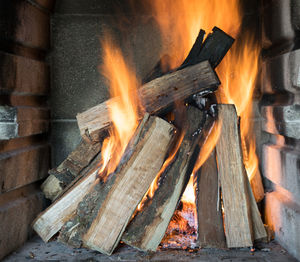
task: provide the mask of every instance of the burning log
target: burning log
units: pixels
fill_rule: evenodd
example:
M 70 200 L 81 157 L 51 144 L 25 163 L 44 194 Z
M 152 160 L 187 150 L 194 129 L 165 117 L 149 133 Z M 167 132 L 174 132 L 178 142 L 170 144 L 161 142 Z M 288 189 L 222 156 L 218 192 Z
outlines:
M 99 160 L 94 162 L 94 166 L 93 164 L 86 173 L 84 177 L 79 180 L 71 187 L 58 199 L 49 207 L 37 217 L 33 223 L 33 228 L 38 234 L 45 242 L 49 241 L 51 237 L 52 237 L 60 230 L 63 225 L 74 213 L 78 204 L 89 191 L 94 184 L 97 177 L 98 171 L 97 165 L 98 167 Z
M 220 193 L 219 189 L 218 176 L 218 172 L 216 160 L 216 154 L 214 149 L 209 157 L 198 172 L 196 177 L 197 181 L 196 194 L 197 211 L 198 225 L 198 240 L 200 247 L 211 248 L 225 248 L 226 244 L 221 206 Z
M 196 64 L 203 61 L 208 60 L 213 69 L 217 67 L 217 66 L 222 60 L 231 47 L 234 41 L 234 39 L 230 36 L 217 27 L 214 27 L 212 33 L 210 33 L 202 44 L 202 40 L 205 32 L 201 30 L 194 45 L 191 50 L 188 56 L 180 68 L 184 68 L 184 67 Z
M 91 162 L 99 153 L 101 149 L 101 143 L 96 143 L 92 144 L 82 140 L 73 152 L 71 152 L 67 158 L 56 168 L 50 170 L 48 178 L 44 182 L 41 187 L 45 195 L 45 197 L 54 201 L 73 180 L 83 172 L 86 167 L 88 167 Z
M 115 172 L 108 177 L 105 181 L 100 180 L 79 204 L 75 215 L 71 220 L 67 221 L 61 231 L 60 240 L 74 245 L 79 245 L 83 242 L 84 246 L 94 249 L 106 254 L 111 254 L 118 243 L 131 217 L 162 165 L 167 151 L 174 134 L 174 127 L 158 117 L 151 117 L 147 114 L 140 125 L 133 138 L 129 144 Z
M 142 86 L 138 91 L 140 99 L 144 103 L 143 105 L 148 113 L 152 114 L 160 112 L 171 106 L 176 101 L 184 100 L 185 99 L 193 94 L 201 92 L 209 93 L 215 91 L 220 82 L 219 81 L 217 76 L 207 61 L 203 62 L 166 75 L 165 75 L 150 82 Z M 113 98 L 78 115 L 77 116 L 77 120 L 81 135 L 85 138 L 97 141 L 99 134 L 110 126 L 111 122 L 108 106 L 113 103 L 117 103 L 118 98 Z
M 177 70 L 208 60 L 213 68 L 216 68 L 218 64 L 219 64 L 231 47 L 234 41 L 234 39 L 219 28 L 214 27 L 212 33 L 209 34 L 203 44 L 203 40 L 205 35 L 205 31 L 201 29 L 193 46 L 188 55 L 180 67 L 175 70 Z M 147 77 L 144 79 L 144 83 L 148 82 L 167 73 L 171 72 L 171 68 L 163 68 L 163 64 L 162 61 L 170 59 L 168 55 L 164 55 Z
M 219 121 L 221 121 L 221 135 L 216 147 L 220 178 L 225 217 L 225 228 L 227 247 L 245 247 L 253 245 L 253 239 L 257 237 L 261 238 L 266 233 L 262 231 L 263 225 L 256 204 L 246 173 L 243 162 L 237 115 L 233 105 L 219 105 Z
M 141 211 L 136 214 L 126 229 L 125 233 L 123 234 L 122 239 L 125 243 L 144 251 L 155 251 L 160 243 L 163 237 L 171 219 L 182 194 L 183 193 L 189 179 L 199 152 L 199 148 L 198 144 L 205 121 L 206 118 L 203 112 L 193 107 L 187 108 L 186 123 L 182 124 L 186 128 L 184 136 L 176 154 L 169 165 L 164 169 L 160 175 L 158 184 L 159 186 L 154 193 L 153 198 L 146 200 Z

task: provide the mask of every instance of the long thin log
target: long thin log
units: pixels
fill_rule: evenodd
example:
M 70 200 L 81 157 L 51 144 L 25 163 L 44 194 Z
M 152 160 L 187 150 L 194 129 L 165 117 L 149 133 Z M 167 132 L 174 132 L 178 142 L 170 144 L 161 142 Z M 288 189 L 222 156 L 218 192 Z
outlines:
M 226 243 L 223 222 L 221 206 L 219 185 L 218 180 L 218 171 L 217 167 L 215 150 L 214 149 L 209 157 L 199 170 L 197 174 L 196 195 L 197 211 L 198 225 L 198 238 L 199 246 L 205 248 L 226 248 Z
M 218 107 L 219 121 L 221 121 L 221 134 L 218 142 L 216 146 L 219 171 L 224 209 L 225 217 L 225 226 L 226 240 L 228 248 L 235 247 L 248 247 L 253 245 L 253 236 L 251 210 L 251 206 L 248 193 L 246 173 L 243 163 L 242 153 L 238 125 L 238 119 L 234 105 L 219 105 Z
M 189 179 L 199 152 L 199 148 L 198 144 L 201 132 L 206 118 L 203 112 L 193 107 L 189 107 L 187 110 L 186 121 L 183 125 L 186 129 L 182 142 L 172 162 L 159 177 L 159 186 L 156 190 L 152 199 L 148 199 L 144 204 L 141 211 L 137 213 L 130 223 L 122 237 L 122 240 L 127 244 L 144 251 L 155 251 L 160 243 L 163 237 L 186 185 Z
M 215 91 L 219 83 L 219 79 L 207 61 L 203 62 L 166 75 L 165 75 L 150 82 L 142 86 L 139 90 L 139 95 L 147 112 L 151 114 L 160 112 L 169 107 L 176 101 L 185 99 L 193 94 L 200 92 L 204 92 L 209 93 Z M 118 98 L 113 98 L 78 115 L 77 116 L 77 120 L 81 135 L 86 138 L 97 141 L 99 132 L 106 129 L 110 126 L 111 122 L 108 106 L 118 101 Z
M 148 117 L 144 122 L 143 127 L 136 135 L 133 139 L 135 142 L 129 145 L 121 160 L 119 165 L 114 173 L 105 182 L 97 184 L 78 206 L 77 212 L 75 217 L 66 223 L 61 233 L 60 239 L 66 242 L 78 244 L 82 241 L 84 246 L 88 247 L 106 254 L 111 254 L 118 243 L 131 217 L 162 165 L 174 133 L 174 127 L 162 119 L 155 117 Z
M 98 142 L 93 144 L 89 143 L 84 140 L 82 140 L 78 145 L 74 151 L 70 153 L 66 159 L 56 168 L 50 170 L 48 178 L 44 182 L 41 187 L 45 195 L 45 197 L 54 201 L 73 180 L 86 168 L 100 151 L 101 147 L 101 143 Z

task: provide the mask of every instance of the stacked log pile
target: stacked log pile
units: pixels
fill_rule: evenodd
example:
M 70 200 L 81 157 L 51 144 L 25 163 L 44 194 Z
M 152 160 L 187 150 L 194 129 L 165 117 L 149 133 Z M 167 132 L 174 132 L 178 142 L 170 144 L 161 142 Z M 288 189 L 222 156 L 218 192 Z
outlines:
M 101 145 L 111 125 L 108 106 L 118 102 L 118 96 L 77 115 L 77 120 L 83 140 L 60 166 L 50 171 L 50 175 L 42 187 L 47 197 L 54 201 L 34 222 L 33 227 L 44 241 L 48 241 L 59 232 L 58 240 L 76 247 L 83 246 L 110 255 L 121 240 L 129 245 L 144 251 L 156 251 L 165 233 L 192 173 L 202 145 L 214 122 L 218 121 L 221 126 L 220 138 L 214 151 L 196 174 L 196 195 L 198 219 L 198 239 L 201 247 L 252 247 L 254 240 L 266 238 L 266 233 L 246 173 L 243 162 L 239 132 L 238 118 L 233 105 L 217 105 L 218 114 L 212 112 L 216 105 L 200 107 L 192 100 L 193 96 L 201 97 L 208 96 L 213 97 L 220 83 L 214 69 L 220 62 L 230 48 L 234 40 L 218 28 L 214 28 L 213 32 L 203 41 L 205 33 L 202 29 L 189 54 L 181 66 L 171 72 L 163 72 L 159 62 L 138 90 L 138 95 L 146 110 L 115 171 L 104 178 L 99 173 L 99 162 L 101 158 Z M 174 111 L 174 103 L 183 105 L 180 116 L 171 123 L 163 119 L 167 113 Z M 158 186 L 151 198 L 146 194 L 154 181 Z M 224 210 L 224 231 L 222 206 Z

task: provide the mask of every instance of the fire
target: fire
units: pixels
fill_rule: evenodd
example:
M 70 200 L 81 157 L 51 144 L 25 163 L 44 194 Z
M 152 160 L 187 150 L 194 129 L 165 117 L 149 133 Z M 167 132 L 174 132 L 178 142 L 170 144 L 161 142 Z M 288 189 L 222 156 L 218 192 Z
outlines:
M 252 101 L 259 61 L 259 46 L 250 33 L 244 34 L 240 38 L 240 30 L 242 19 L 240 0 L 175 0 L 153 1 L 149 1 L 154 15 L 160 28 L 164 47 L 161 54 L 161 57 L 166 54 L 167 61 L 162 61 L 166 69 L 169 68 L 173 69 L 179 66 L 184 60 L 191 48 L 201 28 L 209 33 L 215 25 L 236 39 L 235 43 L 216 70 L 220 79 L 222 84 L 217 93 L 217 98 L 219 103 L 235 104 L 239 116 L 241 120 L 241 135 L 243 150 L 244 161 L 249 179 L 253 177 L 258 169 L 258 161 L 255 148 L 255 139 L 253 135 L 253 128 L 251 124 L 252 110 Z M 210 133 L 203 146 L 194 170 L 194 174 L 206 160 L 217 143 L 220 132 L 220 123 L 215 123 Z M 193 184 L 191 181 L 187 187 L 182 199 L 187 203 L 194 201 L 195 197 Z
M 102 148 L 102 163 L 99 173 L 101 178 L 104 179 L 115 170 L 128 143 L 138 125 L 139 113 L 141 109 L 137 93 L 137 89 L 139 85 L 139 82 L 136 77 L 135 71 L 126 64 L 121 51 L 118 47 L 114 46 L 113 42 L 110 37 L 106 37 L 102 43 L 103 51 L 103 64 L 101 68 L 101 72 L 107 79 L 109 83 L 111 97 L 117 97 L 117 103 L 115 102 L 108 105 L 111 119 L 113 124 L 110 132 L 110 136 L 104 140 Z
M 160 28 L 163 42 L 165 49 L 162 50 L 162 56 L 167 53 L 170 59 L 167 61 L 162 61 L 166 68 L 170 67 L 172 69 L 178 67 L 185 59 L 194 43 L 201 28 L 208 32 L 212 30 L 214 26 L 220 27 L 224 31 L 234 37 L 237 36 L 241 22 L 239 0 L 173 0 L 155 1 L 149 0 L 150 5 L 152 8 L 153 14 Z
M 247 32 L 235 43 L 229 53 L 221 63 L 217 70 L 221 80 L 222 84 L 218 91 L 217 97 L 219 102 L 222 103 L 235 104 L 237 113 L 240 117 L 240 125 L 244 162 L 249 179 L 251 179 L 255 174 L 258 168 L 258 159 L 255 150 L 255 139 L 253 133 L 253 128 L 251 119 L 253 114 L 252 109 L 252 102 L 257 73 L 259 69 L 259 61 L 260 47 L 251 34 Z

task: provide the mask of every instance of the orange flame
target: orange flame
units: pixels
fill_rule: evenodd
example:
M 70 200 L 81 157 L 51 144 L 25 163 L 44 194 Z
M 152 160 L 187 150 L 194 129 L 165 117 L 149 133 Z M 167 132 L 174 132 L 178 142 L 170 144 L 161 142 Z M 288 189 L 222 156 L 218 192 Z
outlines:
M 253 114 L 252 105 L 253 94 L 255 87 L 256 78 L 259 68 L 259 62 L 260 48 L 257 42 L 250 33 L 246 32 L 241 39 L 240 39 L 235 43 L 227 56 L 226 56 L 217 69 L 218 74 L 222 80 L 222 84 L 217 93 L 218 101 L 222 103 L 234 104 L 236 108 L 238 116 L 240 116 L 240 127 L 244 161 L 248 176 L 250 180 L 255 174 L 258 168 L 258 160 L 255 149 L 256 147 L 255 142 L 255 138 L 253 134 L 253 128 L 251 119 Z
M 163 46 L 161 57 L 165 54 L 168 54 L 162 62 L 164 67 L 173 69 L 179 66 L 184 60 L 188 54 L 201 28 L 209 33 L 215 25 L 236 39 L 239 34 L 242 20 L 240 0 L 175 0 L 153 1 L 149 0 L 152 9 L 161 31 Z M 248 34 L 242 38 L 238 38 L 232 48 L 217 68 L 217 72 L 222 84 L 217 93 L 218 102 L 234 104 L 241 119 L 241 133 L 244 161 L 249 179 L 254 175 L 258 168 L 258 161 L 255 150 L 255 141 L 251 124 L 252 108 L 252 100 L 256 76 L 258 71 L 259 47 L 257 43 L 252 36 Z M 220 132 L 220 122 L 215 124 L 203 146 L 194 170 L 194 174 L 206 160 L 217 143 Z M 183 197 L 186 204 L 194 201 L 195 197 L 193 183 L 189 182 Z
M 173 69 L 179 66 L 185 59 L 194 43 L 201 28 L 208 32 L 212 30 L 214 26 L 220 27 L 224 31 L 234 37 L 237 36 L 241 22 L 239 0 L 233 0 L 173 0 L 155 1 L 149 0 L 150 5 L 152 8 L 154 16 L 160 28 L 164 47 L 162 54 L 168 53 L 170 59 L 167 61 L 162 61 L 165 66 Z
M 103 63 L 101 72 L 107 79 L 109 83 L 111 97 L 116 97 L 113 103 L 108 104 L 111 119 L 113 124 L 110 132 L 110 136 L 104 140 L 102 148 L 102 165 L 99 171 L 100 177 L 104 179 L 115 170 L 128 143 L 138 125 L 139 113 L 139 109 L 141 109 L 137 93 L 137 87 L 139 86 L 139 82 L 136 77 L 135 71 L 126 64 L 120 49 L 116 47 L 110 37 L 106 37 L 102 43 L 103 51 Z

